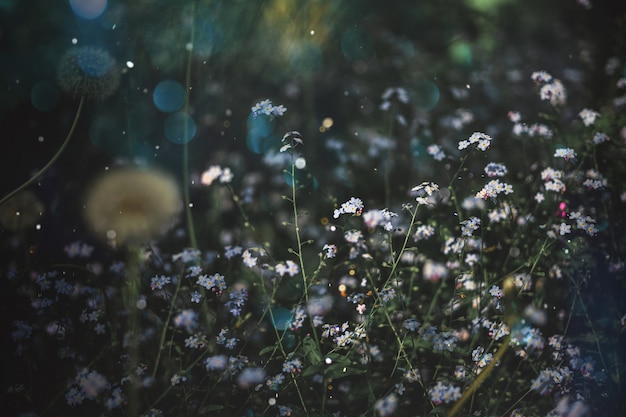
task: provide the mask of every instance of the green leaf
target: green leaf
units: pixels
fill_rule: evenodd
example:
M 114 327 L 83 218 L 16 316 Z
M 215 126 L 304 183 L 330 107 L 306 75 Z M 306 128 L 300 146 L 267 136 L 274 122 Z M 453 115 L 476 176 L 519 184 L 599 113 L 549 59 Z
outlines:
M 312 375 L 323 372 L 323 365 L 321 364 L 311 366 L 307 367 L 302 371 L 301 376 L 304 377 L 312 376 Z
M 276 350 L 276 346 L 275 345 L 271 345 L 264 348 L 259 352 L 259 355 L 263 355 L 267 353 L 272 352 Z
M 348 364 L 342 363 L 335 363 L 330 365 L 325 369 L 324 376 L 327 378 L 336 378 L 345 377 L 350 375 L 354 375 L 363 374 L 367 372 L 365 369 L 357 367 L 357 363 L 351 363 L 348 359 Z
M 311 337 L 308 337 L 303 340 L 303 347 L 305 355 L 309 361 L 312 365 L 316 365 L 322 363 L 322 358 L 321 353 L 318 347 L 315 342 Z

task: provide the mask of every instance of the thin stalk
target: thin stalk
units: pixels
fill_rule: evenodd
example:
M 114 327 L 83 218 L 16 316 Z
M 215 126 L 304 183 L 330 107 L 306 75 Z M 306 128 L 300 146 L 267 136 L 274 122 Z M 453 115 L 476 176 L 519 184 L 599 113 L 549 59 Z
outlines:
M 510 336 L 506 336 L 501 347 L 494 356 L 492 362 L 489 363 L 477 377 L 463 394 L 459 400 L 458 399 L 445 417 L 452 417 L 457 414 L 468 399 L 472 396 L 475 391 L 487 377 L 502 358 L 509 348 Z
M 80 100 L 75 116 L 69 131 L 64 141 L 59 149 L 46 165 L 28 180 L 14 190 L 3 197 L 0 201 L 0 205 L 2 204 L 18 193 L 32 184 L 39 178 L 56 162 L 68 145 L 77 125 L 85 100 L 84 95 Z
M 181 273 L 175 290 L 171 301 L 170 306 L 167 317 L 162 330 L 159 345 L 157 356 L 153 368 L 152 377 L 155 378 L 157 373 L 160 360 L 163 349 L 169 323 L 174 312 L 174 307 L 177 296 L 183 281 L 184 275 L 185 274 Z
M 130 383 L 128 403 L 128 417 L 135 417 L 139 415 L 139 385 L 136 379 L 135 371 L 136 367 L 139 363 L 139 350 L 138 346 L 139 340 L 139 315 L 137 303 L 140 292 L 140 248 L 128 248 L 127 253 L 129 258 L 128 263 L 127 285 L 124 287 L 122 292 L 124 304 L 128 314 L 128 328 L 129 336 L 128 343 L 129 365 Z
M 183 188 L 185 209 L 189 238 L 191 247 L 197 248 L 197 241 L 196 237 L 190 198 L 189 153 L 189 141 L 187 140 L 188 132 L 188 124 L 183 122 L 183 138 L 184 142 L 183 147 Z M 190 46 L 187 57 L 185 80 L 185 89 L 184 112 L 188 115 L 191 84 L 191 67 L 193 52 L 195 16 L 195 1 L 194 4 L 194 9 L 192 12 L 192 16 L 190 40 Z

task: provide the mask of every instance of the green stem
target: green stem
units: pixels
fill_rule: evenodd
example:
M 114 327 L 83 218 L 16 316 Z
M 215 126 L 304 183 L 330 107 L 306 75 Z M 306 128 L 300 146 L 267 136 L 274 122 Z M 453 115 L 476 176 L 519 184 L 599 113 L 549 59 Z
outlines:
M 395 273 L 408 244 L 408 241 L 410 237 L 412 229 L 415 223 L 415 221 L 419 207 L 419 203 L 413 212 L 410 223 L 406 232 L 404 241 L 400 251 L 397 255 L 393 262 L 392 267 L 385 285 L 389 282 Z M 391 238 L 390 241 L 391 244 Z
M 128 267 L 127 284 L 123 289 L 123 301 L 128 314 L 128 327 L 129 337 L 128 341 L 129 369 L 130 383 L 128 403 L 128 417 L 135 417 L 139 415 L 139 385 L 135 373 L 136 367 L 139 363 L 139 350 L 138 346 L 139 340 L 139 315 L 137 303 L 140 292 L 140 248 L 130 248 L 127 250 L 128 258 Z
M 464 404 L 468 400 L 487 377 L 502 358 L 508 349 L 510 340 L 510 336 L 506 336 L 499 350 L 494 356 L 492 361 L 482 371 L 463 394 L 459 400 L 458 399 L 445 417 L 452 417 L 456 415 Z
M 77 125 L 85 100 L 84 95 L 80 100 L 73 122 L 65 139 L 61 146 L 55 154 L 46 165 L 28 180 L 17 188 L 3 197 L 0 201 L 0 205 L 8 200 L 15 195 L 29 186 L 42 176 L 58 159 L 68 145 Z
M 305 302 L 308 302 L 308 292 L 309 288 L 307 282 L 307 278 L 302 251 L 303 246 L 300 234 L 296 197 L 296 190 L 295 165 L 292 151 L 291 157 L 292 161 L 291 166 L 291 200 L 294 220 L 293 224 L 295 232 L 297 244 L 297 255 L 299 260 L 303 283 L 304 289 L 303 287 Z M 309 315 L 311 327 L 313 329 L 312 334 L 320 356 L 321 356 L 320 342 L 313 322 L 313 318 Z M 294 383 L 304 409 L 306 415 L 309 415 L 307 410 L 299 388 L 294 377 Z M 324 380 L 324 391 L 322 405 L 322 413 L 324 412 L 326 392 L 326 384 Z
M 184 268 L 182 273 L 181 271 L 176 288 L 171 301 L 170 306 L 166 320 L 163 325 L 160 340 L 158 351 L 153 368 L 152 377 L 155 378 L 157 373 L 160 360 L 163 349 L 168 327 L 172 316 L 174 312 L 175 301 L 182 284 L 184 277 Z
M 197 242 L 191 206 L 190 196 L 189 155 L 188 124 L 183 122 L 183 138 L 184 142 L 183 147 L 183 187 L 184 199 L 188 233 L 191 247 L 197 248 Z M 185 84 L 185 91 L 184 112 L 188 115 L 189 107 L 189 100 L 191 85 L 191 66 L 193 54 L 195 15 L 195 1 L 192 16 L 190 43 L 191 47 L 188 52 L 186 65 Z

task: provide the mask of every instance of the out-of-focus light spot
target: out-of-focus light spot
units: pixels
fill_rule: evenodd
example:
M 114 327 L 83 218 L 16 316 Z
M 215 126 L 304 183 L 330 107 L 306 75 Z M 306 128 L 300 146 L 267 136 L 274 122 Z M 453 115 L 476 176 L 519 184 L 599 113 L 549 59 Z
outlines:
M 292 315 L 291 310 L 284 307 L 276 307 L 271 309 L 271 313 L 270 318 L 271 316 L 272 325 L 278 330 L 285 330 L 289 328 L 291 324 Z
M 294 44 L 289 51 L 288 57 L 291 67 L 300 73 L 304 74 L 313 72 L 321 67 L 323 62 L 323 54 L 320 48 L 315 43 L 305 41 Z
M 167 139 L 174 143 L 181 144 L 187 143 L 195 136 L 196 130 L 196 126 L 195 122 L 191 116 L 184 112 L 178 112 L 169 115 L 165 121 L 164 128 Z
M 59 89 L 55 84 L 48 82 L 39 82 L 31 89 L 31 103 L 36 109 L 43 112 L 47 112 L 53 109 L 57 103 L 60 95 Z
M 164 112 L 171 113 L 180 110 L 184 104 L 185 96 L 185 91 L 181 83 L 173 80 L 162 80 L 155 88 L 153 95 L 153 102 L 158 109 Z
M 116 235 L 117 235 L 115 231 L 113 230 L 108 230 L 106 233 L 106 235 L 107 239 L 111 240 L 115 239 Z
M 294 182 L 294 178 L 291 174 L 290 172 L 284 172 L 283 177 L 284 180 L 286 185 L 288 186 L 292 186 Z M 297 182 L 297 179 L 296 180 Z
M 423 80 L 416 83 L 415 87 L 412 90 L 414 97 L 413 97 L 417 107 L 424 110 L 431 110 L 435 107 L 438 102 L 440 97 L 440 93 L 439 89 L 436 84 L 431 81 L 427 80 Z
M 194 33 L 193 37 L 194 41 L 193 50 L 193 54 L 202 58 L 207 58 L 211 56 L 222 48 L 224 44 L 224 35 L 218 24 L 207 20 L 201 20 L 196 22 L 194 29 Z M 211 15 L 212 11 L 206 9 L 206 15 Z M 197 15 L 201 16 L 202 12 L 198 10 Z
M 304 158 L 300 157 L 296 159 L 294 163 L 295 167 L 299 169 L 302 169 L 306 167 L 306 161 Z
M 122 122 L 121 116 L 111 113 L 101 113 L 92 119 L 89 129 L 89 138 L 92 144 L 102 149 L 111 155 L 120 155 L 128 151 L 128 142 L 122 134 L 119 128 Z
M 253 152 L 259 154 L 266 152 L 269 148 L 272 142 L 269 137 L 274 129 L 274 120 L 264 115 L 255 116 L 251 113 L 247 120 L 248 133 L 247 138 L 247 147 Z
M 512 0 L 465 0 L 468 6 L 482 12 L 490 12 L 502 5 L 510 2 Z
M 452 43 L 449 48 L 448 52 L 453 61 L 459 64 L 464 64 L 468 65 L 472 63 L 472 53 L 470 45 L 468 43 L 459 40 Z
M 329 117 L 328 117 L 324 119 L 323 118 L 322 124 L 324 128 L 328 129 L 332 127 L 334 123 L 333 119 Z
M 374 56 L 375 52 L 373 48 L 371 39 L 368 34 L 356 28 L 352 28 L 343 33 L 341 40 L 341 49 L 344 56 L 349 60 L 359 60 L 369 58 Z
M 70 5 L 74 13 L 78 16 L 85 19 L 94 19 L 99 17 L 105 10 L 107 6 L 107 0 L 69 0 Z
M 310 32 L 310 36 L 311 34 L 313 36 L 315 33 L 314 29 L 313 31 L 312 29 Z
M 185 44 L 185 49 L 188 51 L 192 51 L 193 49 L 193 43 L 189 42 Z
M 75 45 L 78 43 L 78 39 L 76 38 L 72 38 L 71 42 L 74 46 Z
M 141 298 L 143 299 L 139 299 L 136 303 L 136 305 L 139 310 L 142 310 L 146 308 L 147 307 L 147 303 L 145 299 Z
M 36 230 L 41 230 L 42 227 L 41 224 L 36 224 L 35 227 Z
M 44 142 L 44 138 L 43 136 L 39 136 L 37 140 L 41 143 Z
M 152 141 L 158 135 L 159 117 L 159 112 L 151 105 L 144 101 L 140 101 L 129 109 L 127 114 L 128 132 L 131 136 L 139 141 L 143 140 Z
M 134 68 L 134 63 L 131 61 L 126 61 L 126 64 L 127 68 Z

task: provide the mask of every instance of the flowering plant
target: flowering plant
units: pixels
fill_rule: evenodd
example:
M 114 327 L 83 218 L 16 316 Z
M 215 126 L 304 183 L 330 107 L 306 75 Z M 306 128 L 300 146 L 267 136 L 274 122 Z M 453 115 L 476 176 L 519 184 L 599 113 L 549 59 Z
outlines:
M 303 123 L 294 110 L 265 99 L 249 107 L 247 145 L 262 168 L 255 170 L 214 155 L 191 167 L 185 142 L 182 198 L 173 179 L 139 167 L 106 174 L 88 194 L 85 219 L 96 238 L 65 242 L 63 260 L 37 264 L 12 262 L 5 271 L 8 293 L 21 301 L 10 326 L 13 367 L 6 392 L 20 415 L 94 414 L 109 416 L 437 416 L 484 415 L 521 416 L 576 416 L 623 411 L 617 399 L 624 382 L 625 357 L 617 345 L 626 328 L 624 298 L 624 168 L 609 157 L 623 151 L 625 117 L 617 112 L 624 103 L 590 103 L 600 110 L 569 108 L 568 100 L 578 100 L 567 84 L 544 70 L 527 73 L 522 82 L 534 90 L 530 108 L 542 108 L 537 122 L 524 122 L 528 109 L 510 108 L 489 117 L 498 121 L 481 124 L 466 107 L 444 116 L 436 139 L 421 113 L 425 109 L 405 87 L 384 87 L 374 115 L 354 129 L 354 140 L 323 134 L 333 127 L 333 119 L 325 119 L 316 133 L 277 127 Z M 316 163 L 314 150 L 322 149 L 327 160 Z M 598 311 L 602 299 L 611 312 Z M 176 222 L 183 206 L 185 222 Z

